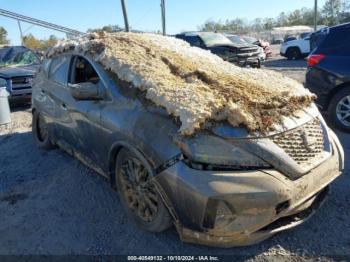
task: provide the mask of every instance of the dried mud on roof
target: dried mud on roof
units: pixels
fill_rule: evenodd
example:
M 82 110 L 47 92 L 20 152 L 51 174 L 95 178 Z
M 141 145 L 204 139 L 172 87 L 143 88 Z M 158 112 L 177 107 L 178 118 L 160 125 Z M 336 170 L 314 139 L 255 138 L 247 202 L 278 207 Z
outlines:
M 227 62 L 205 50 L 189 46 L 186 42 L 170 37 L 152 34 L 122 33 L 94 33 L 74 40 L 67 40 L 59 43 L 47 53 L 48 57 L 73 49 L 79 52 L 87 52 L 106 69 L 116 74 L 120 79 L 131 83 L 131 88 L 138 88 L 146 93 L 146 98 L 150 100 L 157 105 L 165 108 L 169 114 L 179 118 L 181 122 L 180 133 L 184 135 L 191 135 L 203 127 L 206 122 L 227 122 L 233 126 L 243 125 L 250 131 L 266 132 L 273 129 L 282 122 L 283 118 L 289 116 L 311 104 L 315 97 L 299 83 L 278 73 L 269 70 L 240 68 Z

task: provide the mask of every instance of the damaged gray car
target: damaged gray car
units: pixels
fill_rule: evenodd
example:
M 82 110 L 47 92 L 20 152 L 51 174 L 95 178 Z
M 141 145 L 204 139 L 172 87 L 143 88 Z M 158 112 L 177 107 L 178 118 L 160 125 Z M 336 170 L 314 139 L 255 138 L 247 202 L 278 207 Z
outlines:
M 179 130 L 179 119 L 170 115 L 165 108 L 158 106 L 147 98 L 144 91 L 131 87 L 130 83 L 112 73 L 98 62 L 96 52 L 101 52 L 101 46 L 97 46 L 93 53 L 69 46 L 68 50 L 61 49 L 44 62 L 34 81 L 32 100 L 33 124 L 33 136 L 38 146 L 47 149 L 57 145 L 109 180 L 112 187 L 117 189 L 125 210 L 136 224 L 149 232 L 162 232 L 174 224 L 182 241 L 213 246 L 227 247 L 254 244 L 279 232 L 296 226 L 308 219 L 323 202 L 327 194 L 329 184 L 342 173 L 344 156 L 343 150 L 336 136 L 327 126 L 316 107 L 312 104 L 287 123 L 284 130 L 271 130 L 265 133 L 251 132 L 242 125 L 235 127 L 223 122 L 198 130 L 193 135 L 180 135 Z M 146 54 L 157 55 L 143 46 Z M 165 64 L 170 61 L 161 59 Z M 126 42 L 124 35 L 120 38 Z

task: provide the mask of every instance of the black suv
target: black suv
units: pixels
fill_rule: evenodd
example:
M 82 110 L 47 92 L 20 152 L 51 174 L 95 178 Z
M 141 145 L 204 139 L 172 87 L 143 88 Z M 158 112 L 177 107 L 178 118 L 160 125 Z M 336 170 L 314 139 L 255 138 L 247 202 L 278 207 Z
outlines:
M 183 33 L 175 35 L 175 37 L 184 40 L 190 44 L 190 45 L 208 50 L 215 54 L 219 56 L 223 59 L 234 64 L 245 67 L 253 67 L 260 68 L 261 62 L 259 56 L 260 52 L 258 46 L 253 46 L 249 44 L 244 44 L 234 43 L 224 35 L 219 33 L 209 32 L 191 32 L 187 33 Z
M 40 66 L 41 62 L 38 56 L 31 50 L 25 47 L 21 46 L 5 46 L 0 48 L 0 86 L 6 86 L 6 87 L 10 94 L 9 101 L 12 103 L 21 103 L 30 102 L 31 98 L 32 88 L 32 80 L 34 75 Z
M 318 96 L 317 103 L 323 112 L 328 113 L 330 121 L 337 127 L 343 130 L 350 132 L 350 23 L 323 29 L 312 34 L 310 43 L 312 52 L 308 58 L 308 68 L 306 76 L 306 86 L 314 93 Z

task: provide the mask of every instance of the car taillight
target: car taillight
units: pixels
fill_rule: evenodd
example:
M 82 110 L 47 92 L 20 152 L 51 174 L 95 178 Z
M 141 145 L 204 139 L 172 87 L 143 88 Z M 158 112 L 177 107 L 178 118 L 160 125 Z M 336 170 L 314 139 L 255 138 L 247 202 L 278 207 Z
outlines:
M 317 65 L 321 60 L 325 58 L 325 55 L 323 54 L 313 54 L 309 56 L 307 62 L 308 66 L 312 67 Z

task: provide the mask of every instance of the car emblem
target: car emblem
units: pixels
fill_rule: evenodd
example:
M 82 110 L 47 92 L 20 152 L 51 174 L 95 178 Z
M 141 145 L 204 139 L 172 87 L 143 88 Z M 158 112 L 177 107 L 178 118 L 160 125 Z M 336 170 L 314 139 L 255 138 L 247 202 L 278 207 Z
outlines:
M 310 152 L 314 151 L 315 149 L 314 145 L 317 143 L 317 138 L 310 135 L 305 131 L 303 131 L 305 130 L 301 131 L 301 135 L 303 142 L 304 145 L 306 149 Z

